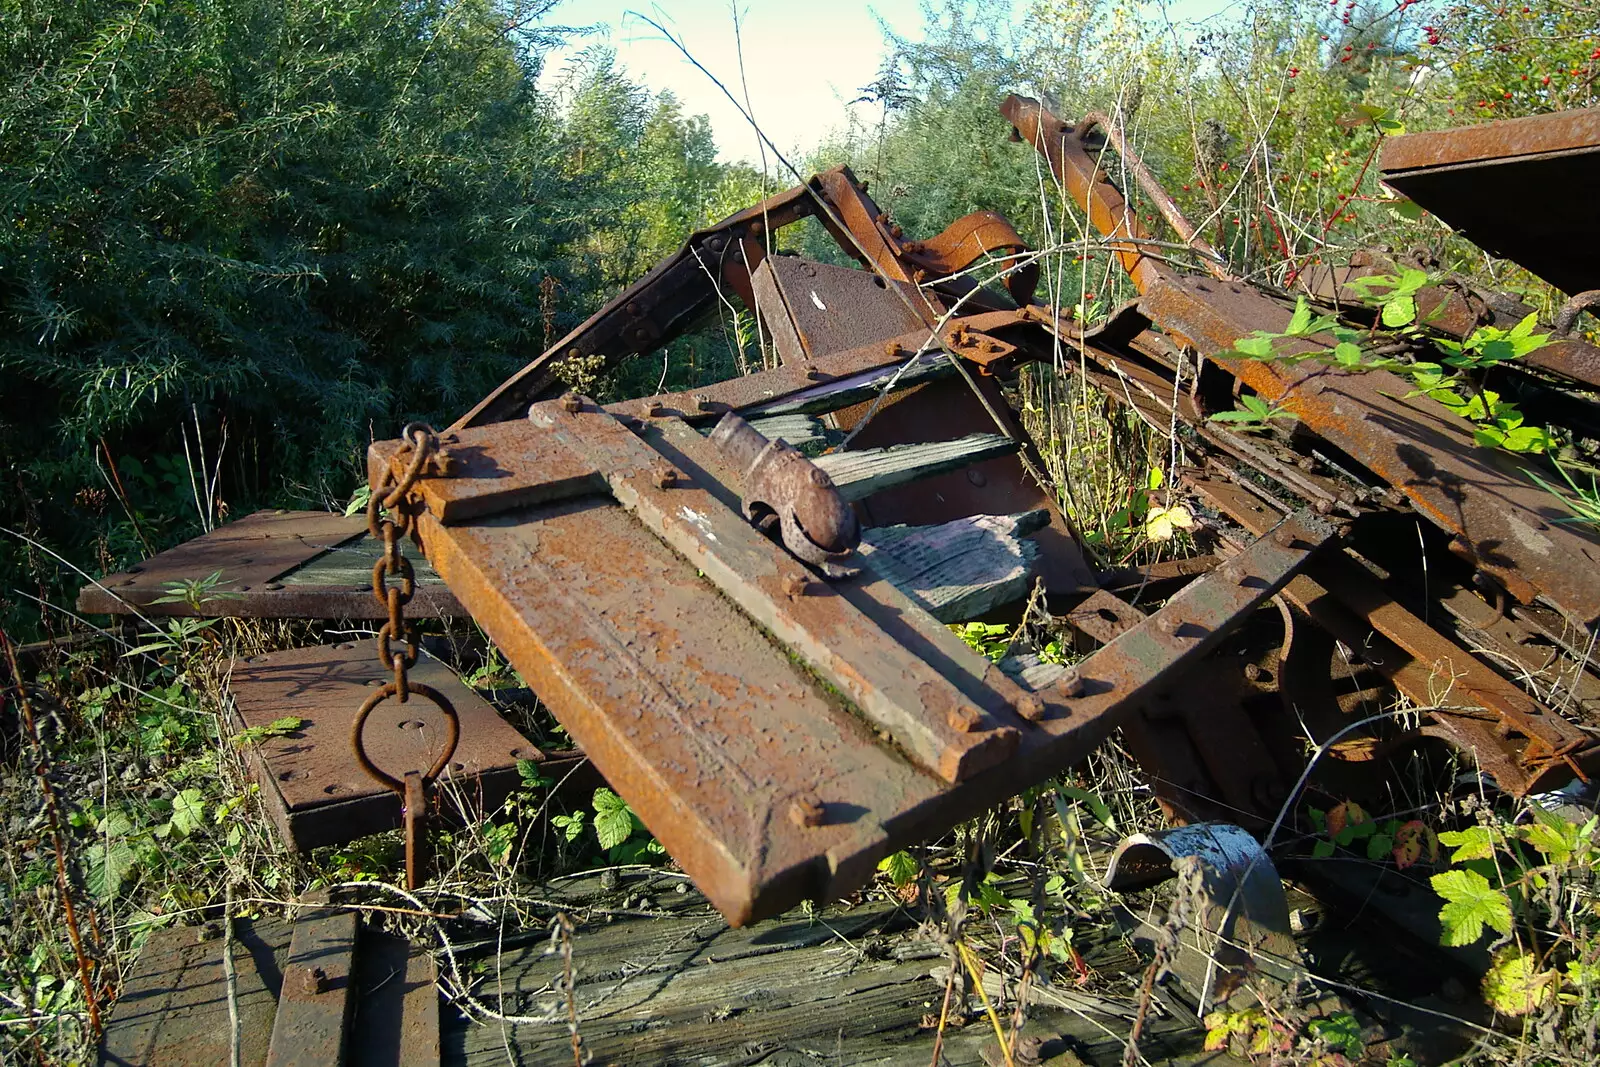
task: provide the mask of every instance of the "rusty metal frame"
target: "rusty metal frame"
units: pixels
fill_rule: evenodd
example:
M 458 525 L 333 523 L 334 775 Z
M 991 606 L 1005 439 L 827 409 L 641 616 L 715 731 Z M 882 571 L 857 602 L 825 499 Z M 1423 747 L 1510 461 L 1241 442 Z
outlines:
M 451 454 L 473 448 L 513 486 L 553 472 L 537 500 L 451 524 L 433 510 L 448 479 L 423 478 L 419 535 L 437 569 L 617 789 L 731 922 L 745 922 L 808 898 L 834 896 L 861 885 L 885 852 L 928 835 L 1085 757 L 1140 699 L 1204 653 L 1288 580 L 1333 530 L 1311 515 L 1297 516 L 1206 577 L 1192 582 L 1159 611 L 1090 657 L 1068 683 L 1037 693 L 1018 685 L 869 569 L 857 579 L 826 583 L 748 525 L 730 491 L 738 477 L 710 442 L 677 418 L 655 418 L 634 432 L 609 412 L 581 400 L 535 404 L 528 420 L 538 433 L 508 424 L 460 432 Z M 398 442 L 380 442 L 371 451 L 368 470 L 376 480 L 398 461 Z

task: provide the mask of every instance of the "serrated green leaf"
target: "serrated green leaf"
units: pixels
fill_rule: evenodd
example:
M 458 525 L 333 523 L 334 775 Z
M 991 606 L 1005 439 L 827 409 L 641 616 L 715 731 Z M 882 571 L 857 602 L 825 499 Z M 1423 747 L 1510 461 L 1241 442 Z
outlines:
M 1381 314 L 1381 319 L 1384 326 L 1391 328 L 1396 328 L 1408 325 L 1415 320 L 1417 309 L 1415 299 L 1409 295 L 1390 298 L 1384 303 Z
M 174 799 L 171 821 L 172 829 L 181 836 L 187 836 L 195 830 L 203 825 L 205 805 L 202 792 L 195 788 L 182 790 Z
M 1457 863 L 1492 858 L 1494 850 L 1494 839 L 1488 827 L 1479 825 L 1460 831 L 1441 831 L 1437 836 L 1439 843 L 1456 850 L 1450 857 L 1451 863 Z
M 1349 342 L 1340 342 L 1333 350 L 1334 359 L 1343 366 L 1351 367 L 1360 366 L 1362 354 L 1359 346 Z
M 887 874 L 892 884 L 897 888 L 905 887 L 916 879 L 919 868 L 918 862 L 908 851 L 900 850 L 885 857 L 876 865 L 879 871 Z
M 1265 420 L 1270 416 L 1271 408 L 1266 402 L 1255 396 L 1246 394 L 1240 396 L 1239 400 L 1243 407 L 1252 413 L 1259 419 Z
M 1389 207 L 1394 214 L 1406 221 L 1416 221 L 1421 218 L 1422 210 L 1413 200 L 1405 199 L 1392 202 Z
M 1393 847 L 1394 840 L 1391 835 L 1383 833 L 1375 833 L 1368 839 L 1366 851 L 1368 859 L 1374 861 L 1380 861 L 1388 857 Z
M 1235 340 L 1234 351 L 1239 354 L 1252 359 L 1269 359 L 1274 357 L 1274 344 L 1275 338 L 1271 336 L 1251 336 Z
M 1451 870 L 1432 876 L 1430 882 L 1436 893 L 1447 902 L 1438 913 L 1442 925 L 1441 944 L 1459 948 L 1479 941 L 1485 925 L 1504 935 L 1509 934 L 1512 927 L 1512 915 L 1509 898 L 1503 891 L 1493 888 L 1483 875 L 1471 870 Z
M 633 833 L 633 815 L 625 801 L 609 789 L 602 788 L 596 790 L 593 796 L 594 818 L 594 827 L 596 835 L 602 848 L 609 850 L 625 842 Z
M 88 869 L 86 873 L 86 884 L 91 894 L 102 900 L 113 897 L 136 867 L 138 862 L 137 854 L 126 841 L 116 840 L 97 844 L 90 849 Z

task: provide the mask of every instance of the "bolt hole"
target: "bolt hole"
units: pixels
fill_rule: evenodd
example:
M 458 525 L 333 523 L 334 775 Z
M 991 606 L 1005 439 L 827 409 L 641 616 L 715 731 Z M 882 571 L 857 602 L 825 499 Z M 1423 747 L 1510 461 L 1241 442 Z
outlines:
M 877 287 L 881 289 L 886 289 L 887 285 L 883 278 L 875 275 L 872 280 Z
M 419 720 L 411 719 L 402 721 L 398 724 L 398 728 L 404 730 L 418 730 L 424 728 L 424 723 Z

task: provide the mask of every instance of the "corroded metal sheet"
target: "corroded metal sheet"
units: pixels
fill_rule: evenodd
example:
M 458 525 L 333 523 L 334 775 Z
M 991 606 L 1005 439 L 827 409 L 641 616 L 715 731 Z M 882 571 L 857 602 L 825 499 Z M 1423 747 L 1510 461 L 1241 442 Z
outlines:
M 614 786 L 731 922 L 740 923 L 782 910 L 805 898 L 838 896 L 862 885 L 885 852 L 939 831 L 1084 757 L 1151 686 L 1206 652 L 1298 568 L 1331 530 L 1304 515 L 1181 592 L 1161 610 L 1085 661 L 1071 685 L 1040 692 L 1023 690 L 930 618 L 873 575 L 827 584 L 786 582 L 801 566 L 768 541 L 758 545 L 718 479 L 697 463 L 687 427 L 678 434 L 676 477 L 657 479 L 662 453 L 634 438 L 601 411 L 552 403 L 535 407 L 553 435 L 606 472 L 607 491 L 447 524 L 425 510 L 418 518 L 422 540 L 438 570 Z M 908 750 L 920 717 L 930 738 L 950 729 L 976 739 L 998 736 L 1014 754 L 991 766 L 949 776 Z M 381 478 L 399 443 L 383 441 L 370 452 L 370 472 Z M 932 695 L 923 708 L 912 697 L 926 686 Z
M 267 736 L 252 746 L 252 763 L 280 832 L 291 847 L 306 850 L 401 826 L 401 798 L 362 771 L 351 749 L 350 732 L 357 710 L 373 688 L 389 680 L 377 658 L 374 640 L 269 653 L 236 662 L 228 686 L 243 727 L 265 727 L 287 716 L 302 719 L 304 725 L 283 736 Z M 546 757 L 443 664 L 425 655 L 409 672 L 411 680 L 435 687 L 449 698 L 462 720 L 460 742 L 449 769 L 435 785 L 443 813 L 459 807 L 478 812 L 495 810 L 518 784 L 517 759 L 546 761 Z M 443 727 L 424 700 L 402 704 L 390 699 L 373 712 L 363 739 L 374 764 L 397 776 L 412 768 L 427 769 L 443 738 Z M 575 761 L 554 753 L 546 765 L 557 778 Z

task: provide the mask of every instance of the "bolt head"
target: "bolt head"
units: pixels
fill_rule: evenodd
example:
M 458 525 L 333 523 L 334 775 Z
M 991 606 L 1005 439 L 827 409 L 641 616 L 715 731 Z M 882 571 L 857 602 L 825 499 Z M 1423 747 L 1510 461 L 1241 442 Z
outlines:
M 1046 709 L 1043 700 L 1034 694 L 1025 694 L 1018 698 L 1014 706 L 1016 711 L 1020 717 L 1029 722 L 1037 722 L 1043 719 Z
M 957 705 L 950 710 L 947 716 L 948 724 L 954 729 L 961 732 L 976 732 L 982 725 L 984 716 L 980 710 L 971 705 Z
M 790 806 L 789 813 L 792 822 L 802 828 L 813 828 L 823 825 L 826 813 L 825 806 L 817 795 L 809 793 L 795 799 Z
M 679 475 L 677 471 L 671 468 L 664 468 L 655 473 L 654 480 L 657 488 L 666 489 L 676 486 L 679 481 Z
M 1063 696 L 1069 698 L 1076 698 L 1082 696 L 1085 690 L 1084 680 L 1079 672 L 1074 669 L 1063 674 L 1057 683 L 1057 690 Z
M 661 404 L 657 402 L 651 402 L 646 409 L 646 413 L 649 417 L 656 418 L 665 416 L 668 410 Z
M 562 404 L 563 410 L 570 414 L 577 414 L 582 408 L 582 401 L 576 394 L 568 393 L 562 399 Z
M 716 410 L 720 405 L 706 396 L 699 394 L 696 398 L 696 405 L 698 410 L 704 412 L 710 412 Z
M 796 597 L 805 595 L 809 587 L 810 582 L 806 577 L 798 575 L 791 575 L 784 578 L 782 587 L 785 594 L 792 597 Z
M 1157 627 L 1161 632 L 1171 635 L 1176 635 L 1185 622 L 1175 614 L 1159 614 L 1157 618 Z

